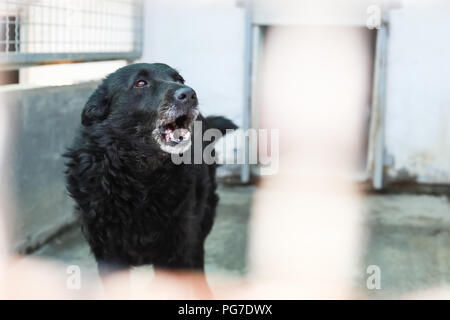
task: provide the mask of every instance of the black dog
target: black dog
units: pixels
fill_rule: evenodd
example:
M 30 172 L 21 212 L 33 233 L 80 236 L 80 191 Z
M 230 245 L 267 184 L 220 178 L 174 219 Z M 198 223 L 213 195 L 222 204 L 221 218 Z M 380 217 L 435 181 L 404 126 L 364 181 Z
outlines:
M 108 76 L 92 95 L 83 109 L 81 118 L 82 126 L 73 146 L 64 156 L 69 158 L 66 174 L 68 192 L 75 199 L 84 234 L 97 261 L 101 275 L 139 265 L 152 264 L 157 268 L 170 269 L 204 270 L 204 241 L 212 227 L 218 198 L 216 194 L 215 165 L 199 164 L 173 164 L 171 154 L 181 154 L 194 148 L 195 139 L 191 139 L 192 127 L 195 120 L 201 121 L 203 131 L 209 128 L 216 128 L 223 132 L 237 127 L 230 121 L 221 117 L 204 118 L 200 115 L 195 91 L 186 85 L 177 71 L 164 64 L 133 64 L 125 67 Z M 201 151 L 206 147 L 203 141 Z

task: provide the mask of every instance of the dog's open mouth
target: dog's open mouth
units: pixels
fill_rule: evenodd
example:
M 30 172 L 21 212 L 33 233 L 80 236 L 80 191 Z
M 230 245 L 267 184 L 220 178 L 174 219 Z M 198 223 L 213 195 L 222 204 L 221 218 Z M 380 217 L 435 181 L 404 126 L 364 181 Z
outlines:
M 191 139 L 193 127 L 193 124 L 199 114 L 199 111 L 197 107 L 192 107 L 187 109 L 174 106 L 160 114 L 155 130 L 153 132 L 153 136 L 158 143 L 159 143 L 162 150 L 171 153 L 182 153 L 191 147 Z
M 160 131 L 162 135 L 162 140 L 167 143 L 170 142 L 177 144 L 181 143 L 190 139 L 191 133 L 191 129 L 192 119 L 186 115 L 178 116 L 174 121 L 164 123 L 160 128 Z

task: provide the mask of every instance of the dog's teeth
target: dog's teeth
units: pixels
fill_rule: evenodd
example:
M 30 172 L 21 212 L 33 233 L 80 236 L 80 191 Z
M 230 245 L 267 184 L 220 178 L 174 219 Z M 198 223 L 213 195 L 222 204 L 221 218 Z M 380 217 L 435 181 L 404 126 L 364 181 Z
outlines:
M 175 130 L 167 129 L 164 132 L 164 138 L 166 142 L 172 141 L 170 142 L 180 143 L 186 140 L 190 139 L 190 131 L 187 129 L 183 128 L 181 129 L 179 128 Z
M 179 142 L 177 138 L 175 138 L 174 133 L 175 132 L 171 131 L 168 136 L 170 140 L 170 141 L 175 142 Z

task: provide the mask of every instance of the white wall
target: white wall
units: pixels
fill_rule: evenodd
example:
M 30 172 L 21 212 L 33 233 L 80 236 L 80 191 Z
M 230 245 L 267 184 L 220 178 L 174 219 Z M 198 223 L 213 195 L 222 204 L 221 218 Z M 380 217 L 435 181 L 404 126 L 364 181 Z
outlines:
M 403 0 L 398 8 L 391 11 L 388 56 L 385 145 L 386 155 L 387 178 L 392 180 L 409 179 L 423 183 L 450 183 L 450 43 L 447 38 L 450 33 L 450 4 L 442 0 L 421 1 L 417 0 Z M 178 69 L 199 95 L 203 114 L 223 114 L 233 119 L 238 125 L 242 124 L 244 84 L 244 41 L 245 17 L 243 9 L 237 8 L 233 0 L 147 0 L 145 11 L 146 20 L 143 62 L 164 62 Z M 358 22 L 344 20 L 343 25 L 362 25 L 368 14 L 361 5 L 353 15 Z M 391 1 L 375 1 L 387 5 Z M 314 2 L 302 1 L 303 5 Z
M 450 6 L 423 6 L 406 6 L 406 8 L 391 12 L 388 46 L 387 92 L 386 111 L 386 136 L 385 134 L 387 175 L 389 179 L 399 180 L 403 179 L 412 180 L 423 183 L 450 183 L 450 43 L 449 39 L 450 29 Z
M 166 63 L 178 70 L 186 80 L 186 84 L 194 88 L 198 94 L 202 113 L 206 115 L 215 114 L 225 115 L 232 119 L 240 126 L 242 122 L 244 95 L 244 45 L 245 15 L 243 10 L 235 6 L 235 1 L 223 0 L 214 1 L 200 0 L 186 0 L 182 1 L 166 0 L 147 0 L 145 11 L 145 26 L 143 62 L 159 62 Z

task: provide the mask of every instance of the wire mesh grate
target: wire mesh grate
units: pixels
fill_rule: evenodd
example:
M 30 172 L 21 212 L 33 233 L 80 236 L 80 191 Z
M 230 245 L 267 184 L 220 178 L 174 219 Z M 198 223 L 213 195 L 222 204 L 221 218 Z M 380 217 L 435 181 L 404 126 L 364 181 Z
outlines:
M 143 0 L 0 0 L 0 63 L 39 63 L 63 60 L 88 60 L 123 59 L 134 59 L 140 56 L 142 49 L 143 17 Z

